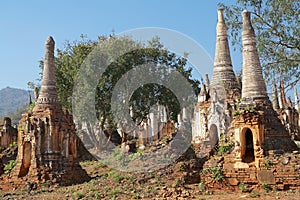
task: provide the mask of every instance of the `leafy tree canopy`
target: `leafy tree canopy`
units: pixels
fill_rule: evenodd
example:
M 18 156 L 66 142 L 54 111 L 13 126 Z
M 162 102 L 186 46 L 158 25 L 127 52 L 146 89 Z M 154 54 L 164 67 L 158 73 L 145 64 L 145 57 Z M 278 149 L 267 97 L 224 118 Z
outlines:
M 257 38 L 257 46 L 265 76 L 270 84 L 271 83 L 276 80 L 277 83 L 284 80 L 286 88 L 293 86 L 300 81 L 300 69 L 299 65 L 300 61 L 300 31 L 299 27 L 300 5 L 300 1 L 290 0 L 237 0 L 235 5 L 226 5 L 222 3 L 218 3 L 220 7 L 225 9 L 225 17 L 229 30 L 229 32 L 232 38 L 232 44 L 239 49 L 241 48 L 241 26 L 242 24 L 241 13 L 245 8 L 252 13 L 252 22 Z
M 108 60 L 114 58 L 115 51 L 121 51 L 126 48 L 131 47 L 136 50 L 128 52 L 117 58 L 111 63 L 99 79 L 94 97 L 96 105 L 87 105 L 82 107 L 82 119 L 84 119 L 84 111 L 92 108 L 88 106 L 95 106 L 98 119 L 100 118 L 103 126 L 105 119 L 109 119 L 113 121 L 111 110 L 111 99 L 113 90 L 119 80 L 129 71 L 133 69 L 137 66 L 150 63 L 156 67 L 147 71 L 143 76 L 151 76 L 154 70 L 158 70 L 161 75 L 162 79 L 167 79 L 172 71 L 179 72 L 192 86 L 194 92 L 197 93 L 199 89 L 199 81 L 191 79 L 192 68 L 188 66 L 186 57 L 180 57 L 171 52 L 162 45 L 158 37 L 154 38 L 146 43 L 136 41 L 129 37 L 125 36 L 120 37 L 113 35 L 107 36 L 99 36 L 97 40 L 88 40 L 86 36 L 82 36 L 81 40 L 72 42 L 67 41 L 62 49 L 57 49 L 57 54 L 55 59 L 56 65 L 56 78 L 57 90 L 61 104 L 65 109 L 72 110 L 72 99 L 74 84 L 78 76 L 78 72 L 80 68 L 85 66 L 83 62 L 99 62 L 94 60 L 88 61 L 88 56 L 99 44 L 104 46 L 104 54 Z M 181 108 L 175 95 L 167 88 L 160 84 L 152 83 L 139 86 L 131 95 L 129 105 L 133 108 L 134 114 L 133 119 L 139 121 L 143 120 L 149 112 L 151 106 L 158 104 L 166 106 L 169 116 L 169 120 L 177 120 L 177 116 Z M 86 90 L 91 86 L 82 85 L 82 90 Z M 160 66 L 168 66 L 168 70 Z M 141 79 L 144 77 L 135 77 L 135 79 Z

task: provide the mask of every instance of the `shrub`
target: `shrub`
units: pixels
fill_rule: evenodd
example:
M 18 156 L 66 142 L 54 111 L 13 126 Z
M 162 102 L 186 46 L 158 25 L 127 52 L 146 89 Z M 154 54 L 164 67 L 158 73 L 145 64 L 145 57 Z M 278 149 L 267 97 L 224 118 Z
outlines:
M 229 152 L 231 148 L 230 146 L 226 145 L 222 146 L 219 146 L 217 151 L 217 155 L 221 156 L 222 155 Z
M 73 197 L 76 199 L 81 199 L 85 197 L 85 196 L 82 192 L 76 191 L 78 192 L 73 193 Z
M 262 188 L 267 192 L 269 192 L 270 188 L 268 184 L 264 183 L 262 183 Z
M 249 196 L 252 198 L 256 198 L 261 196 L 260 195 L 259 193 L 256 193 L 252 191 Z
M 206 190 L 206 184 L 204 182 L 200 182 L 198 186 L 200 192 L 205 192 Z
M 118 195 L 119 193 L 120 195 L 120 191 L 117 189 L 114 188 L 109 191 L 109 195 L 114 197 Z
M 10 173 L 13 168 L 15 167 L 16 163 L 16 161 L 14 160 L 10 160 L 9 163 L 4 166 L 4 173 L 6 174 Z
M 97 199 L 101 199 L 101 193 L 97 191 L 96 193 L 95 191 L 94 198 Z
M 184 184 L 184 181 L 180 179 L 176 179 L 173 185 L 174 188 L 181 186 L 185 185 Z
M 216 181 L 221 181 L 224 177 L 224 173 L 223 175 L 222 168 L 220 167 L 213 167 L 209 168 L 206 168 L 202 170 L 201 174 L 211 173 L 211 175 L 215 182 Z
M 241 184 L 240 183 L 239 188 L 241 191 L 241 192 L 245 192 L 247 190 L 248 186 L 247 184 Z
M 132 197 L 132 199 L 140 199 L 140 195 L 138 194 L 134 194 Z
M 268 169 L 269 169 L 270 166 L 274 165 L 271 161 L 267 159 L 265 162 L 265 168 Z
M 14 142 L 10 144 L 9 147 L 12 148 L 16 146 L 17 146 L 17 142 Z

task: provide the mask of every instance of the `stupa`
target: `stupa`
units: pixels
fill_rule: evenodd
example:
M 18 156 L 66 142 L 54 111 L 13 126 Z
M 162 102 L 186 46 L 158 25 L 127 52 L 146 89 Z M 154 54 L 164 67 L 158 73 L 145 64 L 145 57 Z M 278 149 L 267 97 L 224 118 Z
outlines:
M 18 154 L 13 174 L 18 177 L 25 177 L 31 180 L 44 181 L 52 181 L 64 185 L 84 181 L 89 179 L 86 173 L 80 166 L 77 161 L 77 147 L 78 139 L 76 135 L 75 125 L 71 116 L 68 112 L 64 112 L 59 102 L 56 87 L 54 56 L 54 47 L 55 43 L 51 35 L 46 41 L 45 55 L 43 73 L 42 83 L 39 95 L 35 103 L 33 111 L 22 115 L 22 117 L 19 123 L 18 142 Z
M 239 106 L 239 109 L 234 119 L 233 123 L 235 135 L 235 144 L 236 160 L 239 162 L 249 163 L 254 162 L 258 168 L 260 159 L 271 152 L 270 151 L 282 150 L 286 152 L 290 152 L 297 149 L 296 144 L 291 139 L 289 134 L 280 121 L 267 94 L 266 85 L 263 78 L 262 71 L 256 45 L 256 40 L 254 30 L 251 24 L 250 17 L 250 12 L 244 10 L 242 14 L 243 22 L 242 36 L 243 52 L 243 68 L 242 75 L 243 79 L 242 90 L 242 100 Z

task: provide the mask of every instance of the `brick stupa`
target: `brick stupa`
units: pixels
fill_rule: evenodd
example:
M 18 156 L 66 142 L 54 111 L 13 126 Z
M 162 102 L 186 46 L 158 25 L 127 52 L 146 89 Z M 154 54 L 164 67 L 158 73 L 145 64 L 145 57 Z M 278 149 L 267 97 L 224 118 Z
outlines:
M 48 37 L 46 43 L 45 56 L 42 83 L 39 95 L 32 112 L 23 114 L 19 123 L 18 142 L 18 154 L 16 162 L 17 162 L 13 172 L 16 177 L 25 177 L 30 180 L 41 181 L 49 181 L 63 185 L 81 182 L 89 179 L 86 173 L 79 165 L 77 161 L 77 148 L 78 139 L 76 135 L 75 126 L 71 115 L 66 112 L 64 112 L 59 102 L 56 89 L 54 55 L 54 47 L 55 43 L 52 37 Z
M 237 160 L 248 163 L 255 161 L 256 166 L 259 166 L 259 161 L 264 155 L 268 155 L 271 151 L 281 150 L 287 152 L 297 150 L 297 146 L 291 139 L 289 134 L 280 121 L 267 94 L 266 86 L 263 78 L 262 71 L 256 46 L 256 40 L 254 30 L 251 24 L 250 17 L 250 12 L 244 10 L 242 14 L 243 22 L 242 36 L 243 52 L 243 70 L 242 75 L 243 79 L 242 90 L 242 101 L 239 106 L 239 114 L 235 117 L 233 122 L 235 133 Z

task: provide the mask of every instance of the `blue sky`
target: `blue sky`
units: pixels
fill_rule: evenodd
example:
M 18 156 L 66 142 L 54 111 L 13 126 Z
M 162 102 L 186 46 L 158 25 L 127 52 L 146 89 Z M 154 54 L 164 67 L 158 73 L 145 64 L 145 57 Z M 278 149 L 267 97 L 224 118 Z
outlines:
M 80 34 L 86 34 L 89 39 L 95 39 L 100 35 L 109 35 L 113 29 L 116 34 L 135 28 L 152 27 L 158 27 L 171 29 L 182 33 L 190 37 L 200 44 L 207 51 L 211 58 L 214 58 L 215 44 L 215 32 L 217 17 L 218 2 L 222 2 L 228 4 L 235 1 L 231 0 L 195 0 L 191 1 L 175 0 L 125 0 L 86 1 L 63 0 L 39 1 L 1 1 L 0 6 L 0 52 L 1 68 L 0 89 L 8 86 L 18 88 L 27 89 L 27 82 L 36 80 L 39 76 L 40 69 L 38 68 L 39 62 L 44 56 L 44 44 L 46 39 L 49 35 L 53 36 L 56 42 L 56 48 L 62 48 L 65 40 L 73 41 L 80 38 Z M 232 59 L 235 71 L 241 69 L 241 56 L 239 52 L 234 52 L 231 47 Z

